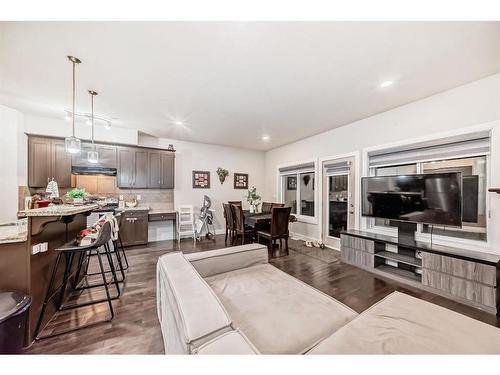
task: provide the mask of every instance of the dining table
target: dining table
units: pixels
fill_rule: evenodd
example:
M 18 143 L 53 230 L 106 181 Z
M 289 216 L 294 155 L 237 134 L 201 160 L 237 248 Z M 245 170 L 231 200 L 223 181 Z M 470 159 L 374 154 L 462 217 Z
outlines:
M 272 215 L 271 213 L 259 213 L 253 212 L 253 213 L 248 210 L 244 210 L 243 213 L 244 213 L 245 223 L 246 224 L 254 227 L 260 224 L 269 224 L 271 223 Z M 290 215 L 289 222 L 294 222 L 296 221 L 296 217 L 294 215 Z

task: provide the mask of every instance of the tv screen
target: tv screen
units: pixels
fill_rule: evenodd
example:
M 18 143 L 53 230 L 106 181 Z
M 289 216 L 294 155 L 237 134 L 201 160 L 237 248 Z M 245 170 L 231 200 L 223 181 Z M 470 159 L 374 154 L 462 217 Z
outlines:
M 462 220 L 462 173 L 440 173 L 438 174 L 406 175 L 368 177 L 362 178 L 362 215 L 367 216 L 393 220 L 461 227 Z

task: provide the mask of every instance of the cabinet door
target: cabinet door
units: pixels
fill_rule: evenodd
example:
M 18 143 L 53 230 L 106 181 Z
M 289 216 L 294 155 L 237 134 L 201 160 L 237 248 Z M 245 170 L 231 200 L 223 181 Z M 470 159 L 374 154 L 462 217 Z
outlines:
M 137 245 L 147 244 L 148 242 L 148 215 L 139 215 L 135 218 L 134 225 L 134 244 Z
M 65 145 L 64 140 L 51 140 L 51 176 L 58 184 L 58 188 L 66 188 L 71 187 L 71 154 L 67 153 L 65 149 Z
M 117 179 L 117 186 L 121 188 L 131 188 L 133 184 L 134 173 L 135 167 L 135 150 L 128 148 L 120 147 L 117 151 L 118 158 Z
M 173 153 L 167 152 L 161 152 L 160 156 L 161 160 L 161 182 L 160 187 L 164 189 L 173 189 L 175 184 L 175 157 Z
M 46 186 L 51 175 L 51 144 L 49 139 L 33 137 L 28 137 L 28 187 L 44 187 Z
M 137 149 L 139 150 L 135 150 L 135 166 L 133 188 L 148 188 L 148 154 L 147 150 Z
M 123 219 L 121 223 L 120 232 L 120 236 L 122 240 L 123 246 L 131 246 L 147 244 L 148 240 L 148 214 L 141 214 L 133 215 L 129 213 L 125 213 L 125 217 Z
M 160 160 L 160 151 L 148 151 L 148 188 L 160 188 L 161 183 Z

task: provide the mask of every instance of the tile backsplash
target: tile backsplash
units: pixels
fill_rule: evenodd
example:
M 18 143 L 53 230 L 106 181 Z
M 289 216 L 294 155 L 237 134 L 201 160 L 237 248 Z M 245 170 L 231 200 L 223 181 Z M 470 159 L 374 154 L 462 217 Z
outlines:
M 174 189 L 121 189 L 116 186 L 116 177 L 108 176 L 72 176 L 72 183 L 73 187 L 84 188 L 89 193 L 96 196 L 113 197 L 118 198 L 121 194 L 127 200 L 131 200 L 138 195 L 142 196 L 139 205 L 149 206 L 153 210 L 170 210 L 174 208 Z M 19 210 L 24 209 L 24 197 L 38 193 L 44 193 L 46 189 L 31 189 L 25 186 L 19 186 Z M 73 188 L 60 188 L 59 193 L 60 197 L 64 199 L 64 194 Z

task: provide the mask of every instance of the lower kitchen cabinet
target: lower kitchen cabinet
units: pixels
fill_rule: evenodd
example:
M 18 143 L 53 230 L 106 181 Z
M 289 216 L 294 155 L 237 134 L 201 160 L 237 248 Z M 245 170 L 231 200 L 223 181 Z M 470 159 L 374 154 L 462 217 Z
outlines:
M 148 243 L 148 211 L 125 211 L 122 213 L 123 217 L 121 221 L 120 232 L 120 236 L 124 247 L 131 246 L 144 245 Z

